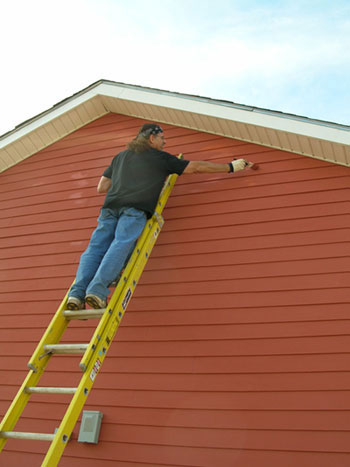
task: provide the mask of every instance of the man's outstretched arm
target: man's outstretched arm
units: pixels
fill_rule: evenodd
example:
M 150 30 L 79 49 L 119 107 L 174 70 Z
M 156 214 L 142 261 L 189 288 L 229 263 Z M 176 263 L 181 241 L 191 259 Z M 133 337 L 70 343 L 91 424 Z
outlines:
M 190 161 L 183 173 L 185 174 L 198 173 L 223 173 L 236 172 L 244 169 L 249 166 L 249 163 L 243 159 L 237 159 L 239 160 L 234 160 L 230 163 L 215 163 L 207 161 Z

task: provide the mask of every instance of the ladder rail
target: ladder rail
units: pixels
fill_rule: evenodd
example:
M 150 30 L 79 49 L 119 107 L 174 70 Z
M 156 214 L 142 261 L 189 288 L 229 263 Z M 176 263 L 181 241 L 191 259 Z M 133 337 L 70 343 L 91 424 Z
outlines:
M 64 450 L 68 439 L 69 439 L 83 407 L 98 374 L 121 321 L 119 314 L 120 309 L 123 315 L 132 296 L 128 297 L 128 302 L 123 305 L 125 299 L 125 295 L 120 295 L 114 308 L 113 314 L 108 324 L 104 329 L 100 339 L 95 349 L 88 362 L 79 385 L 74 395 L 52 443 L 42 464 L 42 467 L 49 467 L 56 465 Z M 139 262 L 135 264 L 136 270 L 126 283 L 127 288 L 135 289 L 137 284 L 132 283 L 139 278 L 147 262 L 147 255 L 140 255 Z M 154 233 L 158 227 L 154 225 L 149 234 L 152 243 L 149 247 L 151 250 L 156 240 Z
M 48 362 L 50 356 L 47 353 L 44 348 L 44 345 L 57 344 L 60 340 L 69 323 L 69 321 L 64 317 L 63 312 L 65 308 L 68 296 L 68 291 L 61 303 L 58 309 L 44 333 L 31 358 L 27 364 L 28 368 L 36 372 L 45 367 Z
M 35 373 L 31 370 L 28 374 L 23 383 L 12 402 L 5 415 L 0 425 L 0 453 L 3 448 L 6 442 L 7 438 L 2 436 L 2 432 L 11 432 L 14 428 L 20 416 L 27 404 L 31 394 L 26 392 L 26 387 L 31 387 L 36 386 L 42 375 L 42 371 Z

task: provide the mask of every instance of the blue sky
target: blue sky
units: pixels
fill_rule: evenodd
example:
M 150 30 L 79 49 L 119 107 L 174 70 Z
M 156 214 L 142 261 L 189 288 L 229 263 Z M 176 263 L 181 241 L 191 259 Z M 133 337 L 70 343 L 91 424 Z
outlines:
M 13 0 L 0 3 L 2 26 L 0 30 L 2 71 L 0 77 L 0 135 L 99 79 L 104 79 L 227 100 L 239 103 L 350 125 L 350 0 L 296 0 L 292 1 L 274 0 L 230 0 L 165 0 L 161 2 L 114 0 Z

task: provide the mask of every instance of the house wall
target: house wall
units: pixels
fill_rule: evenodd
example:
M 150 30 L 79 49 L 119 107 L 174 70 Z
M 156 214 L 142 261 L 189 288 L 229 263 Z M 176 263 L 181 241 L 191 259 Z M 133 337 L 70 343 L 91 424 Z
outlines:
M 234 174 L 199 174 L 180 176 L 164 213 L 166 223 L 84 409 L 104 412 L 99 445 L 77 444 L 79 422 L 59 464 L 63 466 L 221 466 L 256 467 L 349 465 L 350 394 L 349 247 L 349 169 L 290 153 L 163 124 L 168 151 L 175 154 L 183 152 L 188 159 L 222 162 L 241 156 L 260 164 L 260 170 Z M 96 185 L 106 165 L 135 136 L 143 120 L 109 113 L 0 175 L 0 256 L 0 414 L 4 415 L 26 374 L 26 363 L 73 279 L 79 258 L 94 228 L 103 196 L 96 194 Z M 58 426 L 67 405 L 67 396 L 34 396 L 15 430 L 51 432 Z M 0 456 L 0 464 L 8 466 L 39 466 L 48 447 L 47 443 L 9 440 Z M 76 386 L 79 380 L 78 357 L 52 357 L 41 385 Z M 62 342 L 88 342 L 96 324 L 93 320 L 71 323 Z

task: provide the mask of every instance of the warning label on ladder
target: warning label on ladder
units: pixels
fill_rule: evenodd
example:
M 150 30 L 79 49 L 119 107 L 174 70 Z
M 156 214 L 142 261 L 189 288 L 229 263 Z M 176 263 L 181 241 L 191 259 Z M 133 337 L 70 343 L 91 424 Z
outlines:
M 126 311 L 124 310 L 128 307 L 127 306 L 132 294 L 131 288 L 128 288 L 128 289 L 124 298 L 121 305 L 122 305 L 123 310 Z
M 93 381 L 95 378 L 101 366 L 101 363 L 99 359 L 97 359 L 93 368 L 90 374 L 90 379 Z

